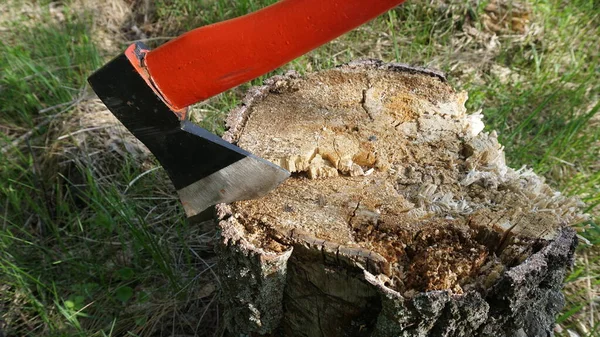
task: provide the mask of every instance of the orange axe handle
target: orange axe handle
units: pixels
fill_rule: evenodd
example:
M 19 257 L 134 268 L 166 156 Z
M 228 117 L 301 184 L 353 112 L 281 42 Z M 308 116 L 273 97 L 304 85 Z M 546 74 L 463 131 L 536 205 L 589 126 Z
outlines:
M 147 75 L 164 100 L 174 110 L 179 110 L 267 73 L 387 11 L 405 0 L 281 0 L 275 4 L 253 13 L 238 18 L 202 27 L 189 32 L 145 54 L 144 64 Z

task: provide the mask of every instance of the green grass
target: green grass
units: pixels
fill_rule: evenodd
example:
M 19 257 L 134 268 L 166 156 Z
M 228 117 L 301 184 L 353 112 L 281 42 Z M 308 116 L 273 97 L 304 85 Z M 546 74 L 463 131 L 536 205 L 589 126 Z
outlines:
M 85 113 L 83 107 L 91 98 L 84 79 L 115 52 L 100 51 L 92 32 L 102 19 L 68 4 L 63 22 L 52 17 L 47 2 L 31 5 L 40 10 L 33 25 L 27 13 L 0 21 L 0 35 L 0 128 L 3 140 L 0 161 L 0 309 L 6 335 L 33 336 L 143 336 L 155 333 L 211 333 L 214 322 L 216 280 L 212 272 L 211 233 L 185 223 L 181 208 L 165 174 L 152 159 L 132 155 L 125 149 L 109 152 L 101 140 L 109 136 L 99 131 L 82 143 L 75 136 L 57 141 L 58 136 L 78 130 L 73 120 Z M 533 31 L 526 35 L 499 35 L 499 47 L 490 49 L 489 38 L 466 36 L 466 26 L 484 30 L 482 20 L 487 2 L 441 6 L 410 2 L 300 58 L 272 74 L 292 69 L 302 73 L 330 68 L 353 59 L 370 57 L 436 67 L 448 72 L 452 85 L 469 92 L 468 109 L 483 111 L 488 130 L 498 130 L 511 167 L 529 166 L 564 193 L 580 196 L 588 205 L 587 211 L 594 215 L 584 236 L 596 245 L 600 243 L 598 220 L 600 200 L 600 105 L 600 60 L 596 46 L 600 44 L 600 15 L 597 2 L 586 0 L 571 1 L 533 0 Z M 274 0 L 207 1 L 171 0 L 157 3 L 153 17 L 156 36 L 174 36 L 193 27 L 231 18 L 268 5 Z M 586 325 L 589 302 L 581 283 L 588 278 L 598 286 L 598 260 L 583 246 L 582 255 L 589 254 L 587 262 L 580 260 L 567 280 L 570 289 L 566 308 L 558 319 L 562 327 L 575 329 L 578 324 Z M 224 132 L 223 114 L 238 103 L 249 85 L 260 83 L 268 75 L 194 106 L 196 119 L 213 132 Z M 510 69 L 509 81 L 493 67 Z
M 26 127 L 33 127 L 37 119 L 50 115 L 60 109 L 55 105 L 71 101 L 80 94 L 81 87 L 90 70 L 99 66 L 101 62 L 99 56 L 86 31 L 86 22 L 74 21 L 63 24 L 43 24 L 39 26 L 29 27 L 14 25 L 10 30 L 20 39 L 13 41 L 0 41 L 0 66 L 3 70 L 0 83 L 3 89 L 0 98 L 0 104 L 3 108 L 2 122 L 11 125 Z
M 187 31 L 197 27 L 237 17 L 257 10 L 276 2 L 276 0 L 243 0 L 239 1 L 223 0 L 207 0 L 203 1 L 189 0 L 167 0 L 156 3 L 156 14 L 163 26 L 162 29 L 171 33 L 179 33 Z
M 4 69 L 0 81 L 1 124 L 9 127 L 3 137 L 8 141 L 23 139 L 14 146 L 7 142 L 1 155 L 0 188 L 2 216 L 0 230 L 0 305 L 3 321 L 8 325 L 4 332 L 9 336 L 74 336 L 142 334 L 172 318 L 175 311 L 187 305 L 205 303 L 206 298 L 190 299 L 190 295 L 203 287 L 203 274 L 212 263 L 196 253 L 211 247 L 197 247 L 210 239 L 211 232 L 202 233 L 188 225 L 180 215 L 182 211 L 163 170 L 155 171 L 132 183 L 144 172 L 143 164 L 157 165 L 153 162 L 145 163 L 132 157 L 107 154 L 100 160 L 91 156 L 94 144 L 78 144 L 70 139 L 60 143 L 56 139 L 73 113 L 75 103 L 86 99 L 85 78 L 102 63 L 102 58 L 91 41 L 92 17 L 87 13 L 80 13 L 58 24 L 45 13 L 38 25 L 28 28 L 13 22 L 15 40 L 0 43 L 0 68 Z M 192 331 L 198 328 L 195 323 L 183 328 Z M 27 138 L 25 130 L 37 127 Z

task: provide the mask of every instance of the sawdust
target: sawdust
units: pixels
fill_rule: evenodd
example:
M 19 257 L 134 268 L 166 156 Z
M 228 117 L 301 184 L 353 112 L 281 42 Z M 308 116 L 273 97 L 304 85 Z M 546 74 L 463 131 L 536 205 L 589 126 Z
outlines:
M 237 140 L 240 146 L 293 172 L 293 176 L 264 198 L 232 204 L 232 212 L 252 243 L 267 250 L 284 251 L 295 231 L 301 231 L 313 245 L 334 245 L 340 255 L 340 247 L 347 247 L 362 256 L 382 257 L 386 261 L 379 269 L 388 286 L 404 292 L 447 289 L 460 294 L 465 288 L 489 286 L 504 267 L 515 265 L 551 240 L 559 227 L 579 221 L 579 200 L 566 198 L 550 189 L 541 178 L 526 170 L 514 170 L 506 166 L 502 149 L 494 133 L 482 133 L 481 115 L 467 115 L 465 107 L 466 93 L 457 93 L 439 77 L 403 69 L 393 71 L 373 62 L 370 67 L 352 65 L 311 75 L 303 79 L 294 74 L 271 81 L 270 92 L 245 108 L 246 123 Z

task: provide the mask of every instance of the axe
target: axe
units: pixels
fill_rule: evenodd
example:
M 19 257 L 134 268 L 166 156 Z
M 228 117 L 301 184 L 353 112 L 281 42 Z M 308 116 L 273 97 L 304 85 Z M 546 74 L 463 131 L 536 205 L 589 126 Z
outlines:
M 189 121 L 187 107 L 267 73 L 387 11 L 403 2 L 403 0 L 282 0 L 263 9 L 241 17 L 195 29 L 153 50 L 140 43 L 131 44 L 125 51 L 91 75 L 88 81 L 101 100 L 135 137 L 145 144 L 165 169 L 177 191 L 187 216 L 193 218 L 212 205 L 260 197 L 275 188 L 289 176 L 289 172 L 230 143 Z

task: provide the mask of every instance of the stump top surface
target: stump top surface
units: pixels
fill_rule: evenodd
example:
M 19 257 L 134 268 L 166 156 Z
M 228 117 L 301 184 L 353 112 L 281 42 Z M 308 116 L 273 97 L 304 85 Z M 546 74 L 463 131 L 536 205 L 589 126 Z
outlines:
M 231 212 L 246 232 L 246 240 L 267 250 L 283 251 L 286 244 L 272 238 L 272 231 L 301 230 L 319 239 L 350 247 L 359 247 L 378 253 L 389 262 L 395 276 L 431 272 L 429 276 L 412 277 L 413 287 L 423 289 L 459 289 L 463 279 L 476 277 L 479 270 L 486 269 L 488 277 L 493 270 L 497 257 L 517 260 L 530 253 L 536 239 L 552 239 L 559 227 L 572 220 L 567 210 L 575 201 L 559 197 L 534 174 L 505 167 L 503 151 L 494 134 L 483 133 L 480 116 L 467 115 L 464 105 L 468 95 L 456 92 L 438 76 L 380 65 L 351 65 L 299 78 L 295 76 L 277 77 L 262 91 L 261 96 L 237 112 L 233 119 L 245 122 L 233 127 L 237 131 L 229 136 L 242 147 L 291 171 L 294 175 L 264 198 L 233 203 Z

